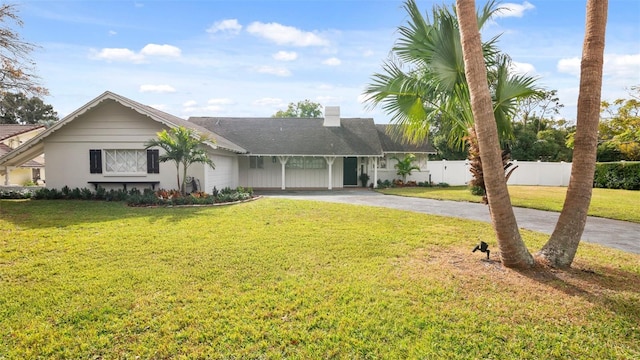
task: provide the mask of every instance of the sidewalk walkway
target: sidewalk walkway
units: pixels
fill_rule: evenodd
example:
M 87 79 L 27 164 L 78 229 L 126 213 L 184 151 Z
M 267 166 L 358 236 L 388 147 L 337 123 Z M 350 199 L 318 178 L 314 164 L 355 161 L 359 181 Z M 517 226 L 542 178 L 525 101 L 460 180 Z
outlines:
M 490 219 L 487 206 L 475 203 L 447 201 L 385 195 L 367 189 L 344 189 L 346 190 L 320 191 L 292 190 L 256 192 L 263 196 L 333 202 L 383 207 L 447 216 L 490 222 Z M 588 217 L 582 239 L 584 241 L 622 250 L 628 252 L 640 254 L 640 224 L 594 217 Z M 551 234 L 560 213 L 522 208 L 513 208 L 520 228 Z

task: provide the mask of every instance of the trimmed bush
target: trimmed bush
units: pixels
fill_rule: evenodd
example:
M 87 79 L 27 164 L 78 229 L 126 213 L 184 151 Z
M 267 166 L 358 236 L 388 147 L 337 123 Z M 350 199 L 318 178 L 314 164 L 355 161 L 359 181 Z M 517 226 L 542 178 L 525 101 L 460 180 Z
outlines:
M 640 162 L 616 162 L 614 163 L 597 163 L 595 173 L 593 186 L 597 188 L 622 189 L 631 190 L 640 190 Z

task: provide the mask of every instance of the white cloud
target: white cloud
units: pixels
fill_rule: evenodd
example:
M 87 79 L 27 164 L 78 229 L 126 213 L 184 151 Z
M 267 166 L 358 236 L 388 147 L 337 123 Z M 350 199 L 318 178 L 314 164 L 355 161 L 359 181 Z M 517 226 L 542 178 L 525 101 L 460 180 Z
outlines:
M 604 76 L 610 76 L 617 79 L 621 78 L 627 80 L 636 78 L 636 83 L 640 82 L 640 53 L 637 54 L 605 54 L 604 61 Z
M 181 54 L 181 50 L 177 47 L 171 45 L 163 44 L 165 45 L 151 44 L 147 44 L 140 52 L 141 55 L 146 56 L 158 56 L 179 57 Z
M 337 66 L 341 64 L 341 60 L 335 57 L 331 57 L 323 61 L 322 63 L 326 65 L 333 66 Z
M 296 60 L 298 56 L 296 52 L 280 51 L 274 54 L 273 53 L 273 58 L 280 61 L 291 61 Z
M 218 112 L 222 110 L 223 108 L 222 106 L 216 105 L 209 105 L 205 107 L 204 106 L 204 111 L 205 110 L 208 112 Z
M 369 57 L 374 55 L 374 51 L 372 50 L 365 50 L 362 55 L 364 57 Z
M 534 9 L 536 7 L 527 1 L 525 1 L 521 4 L 513 3 L 504 3 L 500 5 L 501 10 L 495 13 L 497 18 L 515 17 L 519 18 L 523 16 L 525 11 Z
M 176 91 L 172 86 L 163 84 L 164 85 L 156 85 L 146 84 L 140 86 L 139 91 L 140 92 L 144 93 L 148 92 L 157 93 L 172 93 Z
M 305 32 L 293 27 L 287 26 L 277 23 L 269 23 L 253 22 L 248 26 L 247 30 L 250 34 L 267 39 L 279 45 L 286 45 L 303 47 L 312 46 L 325 46 L 329 45 L 329 41 L 312 32 Z
M 219 32 L 224 32 L 232 34 L 238 34 L 241 30 L 243 26 L 238 23 L 237 19 L 226 19 L 221 21 L 216 22 L 210 27 L 206 31 L 213 34 Z
M 580 58 L 575 57 L 571 58 L 560 59 L 557 64 L 557 71 L 561 73 L 565 73 L 570 74 L 575 76 L 579 76 L 580 70 L 580 62 L 581 62 Z
M 324 106 L 330 105 L 338 103 L 340 99 L 338 97 L 332 96 L 319 96 L 316 98 L 317 102 L 318 102 Z
M 533 75 L 537 72 L 535 68 L 532 64 L 526 63 L 517 62 L 513 61 L 511 64 L 511 70 L 516 73 L 520 74 Z
M 275 107 L 279 106 L 283 106 L 284 104 L 283 100 L 278 98 L 262 98 L 256 100 L 252 102 L 253 105 L 260 106 L 271 106 Z
M 147 56 L 181 57 L 181 50 L 177 47 L 170 45 L 147 44 L 141 51 L 137 53 L 132 50 L 125 48 L 104 48 L 99 51 L 91 49 L 89 57 L 92 59 L 103 60 L 110 62 L 120 62 L 143 63 L 147 61 Z
M 284 77 L 290 76 L 291 72 L 287 69 L 282 67 L 262 66 L 261 66 L 256 68 L 256 72 L 274 75 Z
M 210 105 L 228 105 L 236 103 L 231 99 L 227 98 L 213 98 L 211 99 L 210 99 L 206 102 Z
M 108 34 L 109 36 L 113 36 L 117 35 L 117 32 L 113 30 L 109 30 Z
M 144 62 L 144 56 L 136 53 L 129 49 L 123 48 L 104 48 L 99 51 L 92 49 L 91 52 L 90 57 L 95 59 L 104 60 L 110 62 L 127 62 L 140 63 Z
M 181 105 L 184 107 L 193 107 L 198 104 L 197 103 L 195 100 L 190 100 L 185 102 Z

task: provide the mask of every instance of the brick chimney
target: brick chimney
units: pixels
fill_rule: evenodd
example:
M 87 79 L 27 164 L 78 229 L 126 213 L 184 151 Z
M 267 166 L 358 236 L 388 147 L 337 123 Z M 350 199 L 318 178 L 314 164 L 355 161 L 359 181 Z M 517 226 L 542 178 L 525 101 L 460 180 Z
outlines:
M 339 127 L 341 126 L 340 119 L 340 107 L 338 106 L 325 106 L 324 117 L 324 121 L 323 126 L 328 127 Z

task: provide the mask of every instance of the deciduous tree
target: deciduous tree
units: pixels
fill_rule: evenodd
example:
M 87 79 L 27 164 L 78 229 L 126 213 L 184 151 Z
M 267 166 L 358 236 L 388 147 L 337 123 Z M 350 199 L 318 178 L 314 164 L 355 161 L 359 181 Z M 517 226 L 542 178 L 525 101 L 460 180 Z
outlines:
M 39 80 L 34 71 L 35 63 L 30 59 L 30 54 L 36 46 L 22 39 L 19 33 L 10 26 L 12 24 L 19 27 L 23 27 L 23 22 L 17 13 L 17 6 L 13 4 L 2 4 L 0 7 L 0 94 L 11 92 L 16 92 L 37 95 L 43 95 L 47 94 L 47 90 L 39 85 Z
M 294 103 L 292 102 L 288 104 L 287 110 L 280 110 L 275 113 L 272 117 L 280 118 L 281 117 L 292 118 L 290 117 L 307 118 L 317 118 L 322 116 L 322 105 L 318 103 L 313 102 L 307 99 Z
M 43 100 L 36 96 L 28 97 L 22 93 L 4 93 L 0 99 L 0 123 L 7 124 L 45 124 L 59 120 L 58 115 L 51 105 L 43 103 Z

